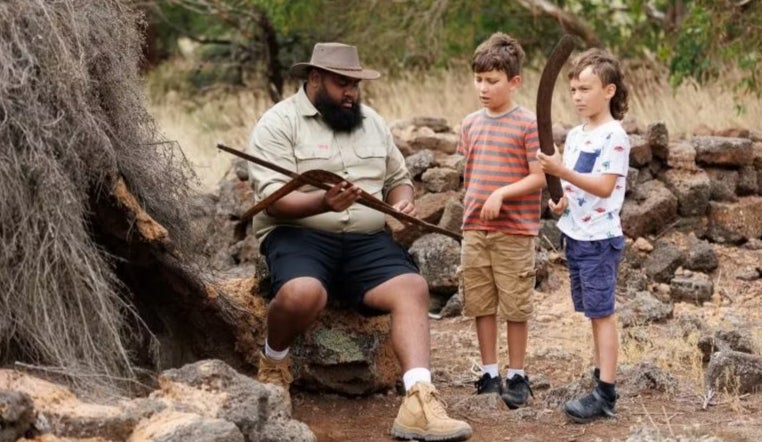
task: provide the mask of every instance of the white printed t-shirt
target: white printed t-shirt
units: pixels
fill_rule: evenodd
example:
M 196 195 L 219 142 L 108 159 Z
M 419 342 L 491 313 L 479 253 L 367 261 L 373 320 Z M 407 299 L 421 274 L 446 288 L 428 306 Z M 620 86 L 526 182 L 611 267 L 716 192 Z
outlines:
M 568 133 L 565 144 L 563 160 L 565 166 L 579 173 L 591 175 L 616 174 L 617 178 L 614 190 L 608 198 L 601 198 L 589 193 L 566 181 L 560 180 L 569 205 L 558 221 L 558 227 L 566 235 L 574 239 L 587 241 L 604 239 L 622 236 L 620 213 L 624 201 L 627 174 L 629 167 L 630 144 L 628 136 L 618 120 L 614 120 L 589 131 L 584 131 L 584 125 L 577 126 Z

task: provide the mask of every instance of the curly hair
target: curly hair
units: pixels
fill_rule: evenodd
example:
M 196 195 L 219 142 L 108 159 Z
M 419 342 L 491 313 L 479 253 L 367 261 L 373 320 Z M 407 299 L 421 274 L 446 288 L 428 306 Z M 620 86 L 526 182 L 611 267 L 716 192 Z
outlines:
M 616 91 L 609 104 L 611 115 L 618 120 L 622 120 L 628 109 L 628 90 L 624 82 L 624 76 L 619 61 L 612 56 L 608 51 L 598 48 L 591 48 L 578 55 L 574 61 L 568 75 L 568 79 L 578 79 L 581 72 L 591 65 L 593 73 L 597 75 L 604 86 L 611 84 L 615 85 Z
M 478 46 L 475 51 L 473 57 L 471 66 L 473 73 L 486 72 L 494 70 L 500 70 L 505 72 L 509 79 L 520 74 L 525 57 L 525 53 L 518 41 L 506 34 L 501 32 L 496 32 Z

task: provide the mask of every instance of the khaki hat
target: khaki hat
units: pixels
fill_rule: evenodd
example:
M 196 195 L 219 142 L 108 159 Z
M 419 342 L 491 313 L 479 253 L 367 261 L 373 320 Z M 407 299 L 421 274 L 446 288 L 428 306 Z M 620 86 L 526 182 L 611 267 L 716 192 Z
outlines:
M 361 68 L 360 61 L 356 47 L 340 43 L 318 43 L 314 46 L 311 58 L 310 63 L 297 63 L 290 67 L 290 71 L 293 76 L 300 78 L 305 78 L 311 68 L 318 68 L 351 78 L 363 80 L 371 80 L 379 78 L 381 74 L 374 70 Z

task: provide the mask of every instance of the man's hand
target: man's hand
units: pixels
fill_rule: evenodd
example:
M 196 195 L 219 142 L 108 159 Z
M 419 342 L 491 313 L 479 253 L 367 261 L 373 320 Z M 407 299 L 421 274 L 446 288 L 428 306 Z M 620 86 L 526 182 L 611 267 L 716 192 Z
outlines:
M 483 221 L 488 221 L 494 219 L 498 217 L 503 203 L 503 195 L 501 189 L 496 189 L 498 190 L 493 191 L 484 204 L 480 212 L 480 219 Z
M 414 203 L 409 200 L 405 199 L 398 202 L 391 207 L 402 213 L 406 214 L 410 216 L 415 217 L 417 213 Z
M 554 203 L 552 199 L 548 199 L 548 204 L 551 211 L 553 213 L 556 215 L 560 215 L 564 212 L 568 205 L 568 202 L 566 196 L 562 196 L 558 203 Z
M 561 177 L 561 175 L 566 169 L 563 164 L 562 156 L 558 150 L 558 146 L 554 145 L 554 154 L 549 156 L 541 152 L 537 152 L 537 158 L 539 162 L 544 173 L 559 177 Z
M 341 212 L 348 208 L 358 199 L 361 194 L 361 189 L 354 185 L 343 181 L 336 184 L 330 189 L 326 191 L 323 197 L 323 205 L 327 211 Z

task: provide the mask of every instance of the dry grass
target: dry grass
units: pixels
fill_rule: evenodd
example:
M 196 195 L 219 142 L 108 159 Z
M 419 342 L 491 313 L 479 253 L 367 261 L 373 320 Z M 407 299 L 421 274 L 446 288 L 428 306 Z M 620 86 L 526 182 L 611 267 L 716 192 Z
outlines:
M 231 156 L 218 153 L 214 147 L 217 140 L 242 147 L 257 118 L 271 105 L 263 92 L 249 91 L 232 94 L 219 94 L 188 100 L 171 93 L 152 97 L 153 103 L 150 110 L 167 137 L 178 141 L 197 169 L 204 188 L 212 188 L 229 167 Z M 739 98 L 720 84 L 703 86 L 685 85 L 675 90 L 666 85 L 666 78 L 656 78 L 652 70 L 630 75 L 631 98 L 629 115 L 634 116 L 642 129 L 652 122 L 664 121 L 673 136 L 689 134 L 698 126 L 703 124 L 713 129 L 720 129 L 728 127 L 759 128 L 757 116 L 762 114 L 762 102 L 752 97 Z M 367 82 L 363 85 L 364 99 L 390 121 L 418 116 L 444 117 L 453 127 L 457 125 L 463 117 L 480 107 L 471 84 L 471 75 L 467 69 L 454 69 L 447 72 L 429 74 L 411 73 L 400 78 Z M 567 90 L 568 84 L 563 73 L 557 82 L 554 97 L 553 120 L 569 127 L 580 121 L 573 110 Z M 534 110 L 539 77 L 538 72 L 526 70 L 515 101 Z M 738 107 L 745 107 L 745 113 L 739 114 Z
M 123 287 L 114 272 L 115 260 L 93 236 L 97 220 L 93 214 L 117 177 L 122 176 L 145 209 L 177 238 L 190 237 L 190 226 L 187 220 L 189 168 L 184 167 L 170 144 L 157 138 L 153 122 L 145 109 L 137 67 L 140 54 L 139 16 L 117 0 L 62 0 L 54 2 L 16 0 L 0 2 L 0 199 L 0 364 L 23 362 L 72 379 L 76 386 L 111 389 L 114 379 L 136 379 L 132 348 L 144 331 Z

